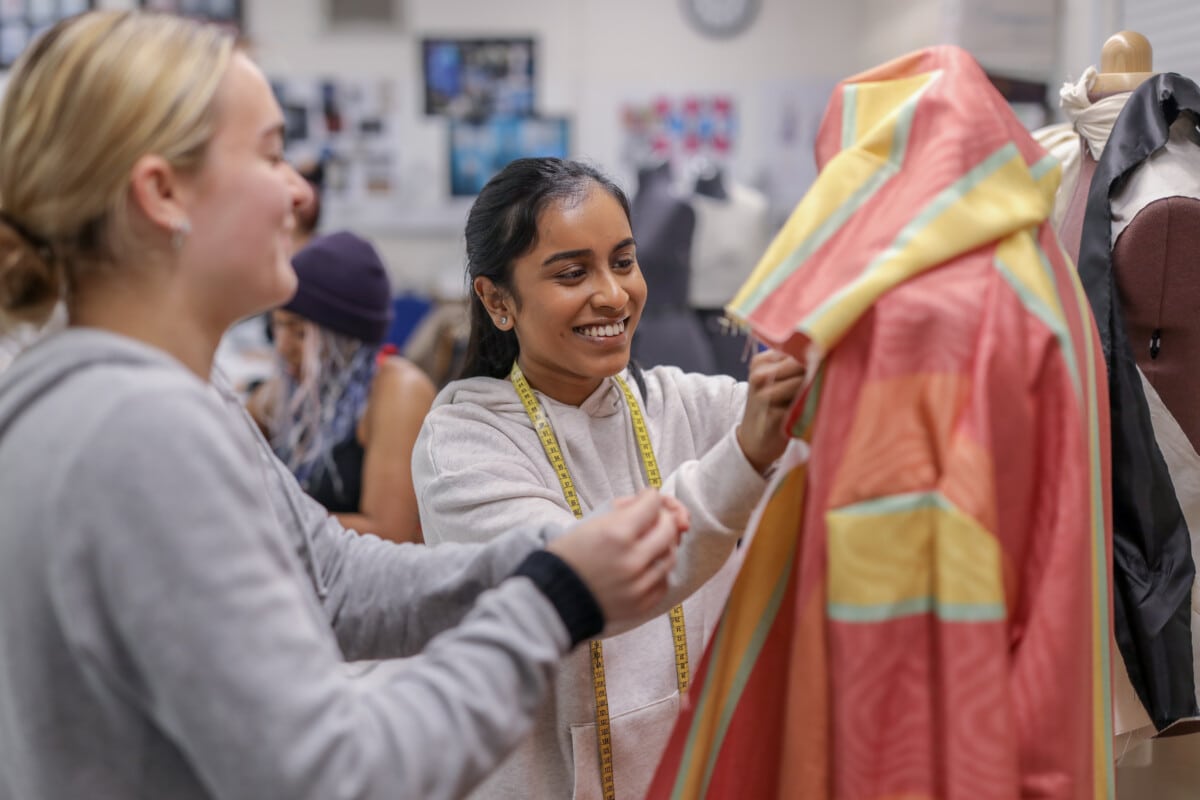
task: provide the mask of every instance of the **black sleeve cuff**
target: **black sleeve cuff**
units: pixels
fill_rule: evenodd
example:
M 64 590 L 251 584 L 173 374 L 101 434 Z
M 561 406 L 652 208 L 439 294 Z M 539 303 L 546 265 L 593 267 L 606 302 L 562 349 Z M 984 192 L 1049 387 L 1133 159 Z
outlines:
M 537 550 L 526 557 L 512 575 L 528 577 L 541 590 L 552 603 L 568 630 L 573 647 L 583 641 L 596 636 L 602 632 L 604 625 L 603 613 L 592 593 L 574 570 L 562 559 L 547 550 Z

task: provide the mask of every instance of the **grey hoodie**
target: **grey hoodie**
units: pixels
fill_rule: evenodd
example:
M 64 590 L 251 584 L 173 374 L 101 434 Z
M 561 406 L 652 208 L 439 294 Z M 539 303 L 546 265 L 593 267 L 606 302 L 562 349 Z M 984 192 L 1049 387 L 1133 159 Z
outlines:
M 685 373 L 672 366 L 645 370 L 645 397 L 627 371 L 623 377 L 638 398 L 663 480 L 663 492 L 676 496 L 690 510 L 692 527 L 682 540 L 671 592 L 661 611 L 683 599 L 690 662 L 694 670 L 716 625 L 740 559 L 731 553 L 764 489 L 765 481 L 749 464 L 736 441 L 735 430 L 746 403 L 747 385 L 726 377 Z M 413 475 L 426 541 L 491 541 L 515 524 L 564 525 L 573 520 L 558 479 L 510 381 L 478 377 L 450 383 L 436 398 L 413 451 Z M 550 701 L 540 709 L 534 732 L 474 794 L 475 799 L 588 800 L 602 797 L 590 655 L 583 647 L 568 657 L 556 678 Z M 680 707 L 670 624 L 665 615 L 603 642 L 617 798 L 636 798 L 644 795 Z M 616 383 L 607 380 L 577 408 L 536 393 L 550 421 L 585 513 L 646 484 L 627 406 Z
M 526 577 L 503 580 L 542 541 L 538 535 L 513 533 L 488 548 L 399 546 L 344 531 L 307 497 L 269 452 L 234 398 L 216 392 L 163 353 L 120 336 L 73 328 L 26 350 L 0 381 L 0 800 L 180 798 L 445 798 L 464 794 L 526 733 L 571 637 L 548 598 Z M 417 658 L 384 662 L 360 678 L 349 678 L 343 659 L 408 655 L 425 648 Z

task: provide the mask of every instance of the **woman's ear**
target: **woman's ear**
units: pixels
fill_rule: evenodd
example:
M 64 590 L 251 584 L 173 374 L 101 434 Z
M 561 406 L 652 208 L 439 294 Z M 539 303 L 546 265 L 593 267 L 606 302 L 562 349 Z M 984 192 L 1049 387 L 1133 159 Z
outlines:
M 190 229 L 190 223 L 182 199 L 182 189 L 179 174 L 163 157 L 151 154 L 143 156 L 134 163 L 130 178 L 130 200 L 132 205 L 152 226 L 175 236 Z
M 503 331 L 511 330 L 514 325 L 510 297 L 489 278 L 481 276 L 475 278 L 472 283 L 473 290 L 497 328 Z

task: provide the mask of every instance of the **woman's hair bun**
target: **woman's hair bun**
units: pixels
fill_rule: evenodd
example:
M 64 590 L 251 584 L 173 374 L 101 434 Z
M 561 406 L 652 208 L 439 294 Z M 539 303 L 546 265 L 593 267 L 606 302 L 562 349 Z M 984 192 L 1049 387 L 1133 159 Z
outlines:
M 31 234 L 0 212 L 0 311 L 7 317 L 22 321 L 41 322 L 62 296 L 63 276 L 48 244 L 35 240 Z

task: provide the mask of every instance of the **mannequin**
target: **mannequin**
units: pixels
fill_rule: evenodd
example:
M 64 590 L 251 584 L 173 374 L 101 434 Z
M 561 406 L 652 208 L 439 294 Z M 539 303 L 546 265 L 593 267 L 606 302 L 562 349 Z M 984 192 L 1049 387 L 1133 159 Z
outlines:
M 674 192 L 671 164 L 665 160 L 638 170 L 638 189 L 632 201 L 631 216 L 639 263 L 645 278 L 648 290 L 647 304 L 633 343 L 633 357 L 645 367 L 662 364 L 679 366 L 683 371 L 714 373 L 713 355 L 699 322 L 687 307 L 693 238 L 696 224 L 695 211 L 689 203 Z
M 1114 717 L 1117 736 L 1171 735 L 1196 731 L 1195 653 L 1200 627 L 1195 580 L 1195 547 L 1188 533 L 1200 530 L 1200 455 L 1200 414 L 1192 407 L 1200 384 L 1191 365 L 1200 354 L 1200 318 L 1193 312 L 1200 299 L 1200 279 L 1192 255 L 1200 244 L 1200 138 L 1195 131 L 1195 112 L 1200 111 L 1200 89 L 1191 81 L 1175 74 L 1152 74 L 1149 42 L 1127 30 L 1109 39 L 1102 53 L 1101 71 L 1090 86 L 1089 100 L 1120 98 L 1122 112 L 1106 135 L 1098 162 L 1084 145 L 1080 173 L 1061 231 L 1065 247 L 1077 246 L 1080 275 L 1093 308 L 1108 367 L 1112 423 L 1115 631 L 1123 663 L 1114 665 Z M 1141 706 L 1129 696 L 1134 689 Z
M 1102 48 L 1099 71 L 1088 68 L 1078 86 L 1066 85 L 1061 92 L 1063 109 L 1079 134 L 1079 151 L 1064 163 L 1063 181 L 1059 191 L 1055 216 L 1060 236 L 1071 258 L 1078 262 L 1080 240 L 1088 190 L 1098 160 L 1101 156 L 1109 134 L 1130 92 L 1152 75 L 1152 49 L 1147 39 L 1135 31 L 1121 31 L 1108 39 Z
M 718 200 L 727 200 L 729 195 L 725 185 L 725 179 L 721 165 L 703 159 L 698 169 L 694 185 L 694 191 L 697 196 L 712 198 Z
M 713 352 L 716 370 L 744 381 L 747 376 L 746 335 L 730 328 L 724 309 L 753 269 L 770 242 L 769 205 L 765 196 L 750 187 L 728 179 L 719 165 L 708 163 L 697 173 L 692 201 L 696 216 L 696 229 L 693 244 L 689 302 L 699 317 Z

